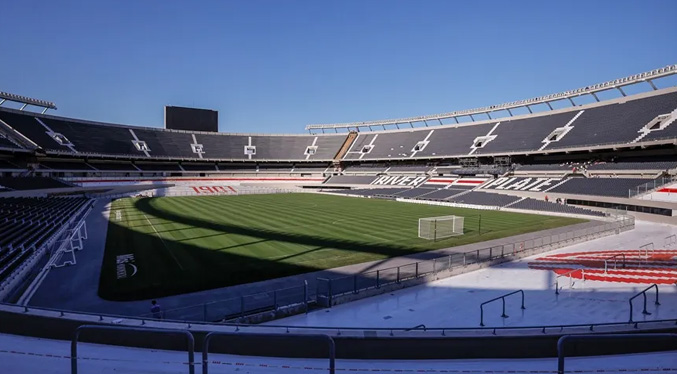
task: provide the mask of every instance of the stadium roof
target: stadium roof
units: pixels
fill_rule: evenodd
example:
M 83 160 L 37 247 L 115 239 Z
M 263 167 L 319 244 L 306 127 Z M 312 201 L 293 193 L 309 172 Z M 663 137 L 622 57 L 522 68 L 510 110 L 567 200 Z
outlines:
M 346 123 L 326 124 L 308 124 L 305 129 L 309 131 L 313 130 L 342 129 L 358 128 L 363 127 L 394 125 L 418 122 L 437 121 L 453 118 L 458 122 L 457 117 L 468 116 L 474 121 L 473 115 L 480 114 L 485 114 L 491 118 L 490 113 L 497 111 L 506 110 L 512 115 L 510 109 L 525 107 L 531 112 L 529 105 L 546 104 L 552 109 L 549 103 L 557 100 L 568 99 L 574 105 L 572 98 L 587 95 L 592 95 L 596 101 L 600 101 L 595 93 L 612 89 L 618 89 L 623 96 L 627 96 L 621 87 L 644 82 L 649 83 L 653 90 L 657 89 L 652 80 L 675 74 L 677 74 L 677 64 L 675 64 L 654 70 L 585 87 L 539 97 L 473 109 L 463 110 L 439 114 L 393 119 Z
M 57 109 L 56 105 L 52 102 L 27 97 L 10 93 L 0 91 L 0 106 L 7 101 L 16 102 L 24 104 L 20 110 L 22 110 L 28 105 L 33 105 L 39 107 L 44 108 L 43 113 L 48 109 Z

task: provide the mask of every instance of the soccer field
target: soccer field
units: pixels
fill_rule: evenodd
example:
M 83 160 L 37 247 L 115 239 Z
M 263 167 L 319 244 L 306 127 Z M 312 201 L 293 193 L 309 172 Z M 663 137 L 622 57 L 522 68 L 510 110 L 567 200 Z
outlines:
M 483 241 L 583 222 L 578 219 L 495 211 L 477 210 L 404 203 L 387 200 L 356 198 L 316 194 L 271 194 L 260 195 L 142 198 L 119 199 L 112 203 L 99 291 L 101 297 L 113 300 L 139 300 L 253 282 L 442 248 Z M 459 214 L 465 217 L 465 235 L 434 241 L 417 238 L 418 218 Z

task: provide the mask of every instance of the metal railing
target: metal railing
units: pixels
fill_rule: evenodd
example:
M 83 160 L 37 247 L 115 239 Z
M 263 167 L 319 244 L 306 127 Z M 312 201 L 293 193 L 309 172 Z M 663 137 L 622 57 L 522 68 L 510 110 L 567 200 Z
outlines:
M 649 192 L 655 189 L 670 183 L 677 181 L 677 177 L 673 176 L 664 177 L 658 178 L 646 183 L 628 190 L 628 198 Z
M 660 305 L 659 300 L 659 290 L 657 284 L 653 284 L 642 291 L 641 291 L 629 299 L 630 312 L 629 323 L 633 322 L 633 305 L 632 301 L 639 296 L 643 296 L 643 309 L 642 314 L 647 315 L 651 315 L 651 313 L 647 311 L 647 299 L 646 292 L 655 287 L 656 292 L 655 305 Z
M 585 280 L 585 269 L 583 268 L 579 268 L 581 269 L 577 269 L 571 270 L 563 274 L 557 276 L 554 284 L 555 288 L 555 294 L 559 296 L 559 279 L 562 277 L 568 276 L 569 280 L 569 288 L 571 289 L 573 285 L 572 284 L 572 278 L 574 273 L 579 272 L 581 273 L 581 278 L 584 282 Z
M 677 235 L 674 234 L 666 237 L 665 236 L 664 243 L 664 249 L 672 248 L 676 246 L 677 244 Z
M 607 274 L 608 272 L 608 265 L 609 261 L 613 260 L 614 268 L 614 270 L 617 269 L 617 259 L 618 257 L 622 257 L 622 267 L 625 268 L 626 266 L 626 258 L 625 253 L 618 253 L 604 259 L 604 273 Z
M 491 303 L 498 300 L 502 300 L 502 311 L 501 318 L 508 318 L 509 316 L 505 314 L 505 298 L 512 295 L 519 293 L 521 294 L 521 308 L 522 310 L 526 309 L 524 303 L 524 290 L 517 290 L 500 296 L 484 302 L 480 304 L 480 309 L 481 313 L 480 318 L 480 326 L 485 326 L 483 320 L 484 314 L 483 309 L 484 305 Z
M 565 374 L 565 359 L 566 355 L 565 348 L 567 343 L 574 342 L 585 342 L 589 341 L 598 342 L 621 340 L 636 340 L 640 339 L 661 340 L 673 340 L 677 341 L 677 334 L 663 333 L 652 333 L 648 334 L 620 334 L 598 335 L 589 334 L 581 335 L 566 335 L 559 338 L 557 343 L 558 361 L 558 365 L 557 374 Z
M 639 256 L 640 258 L 643 256 L 645 260 L 648 260 L 650 250 L 653 254 L 654 250 L 654 244 L 655 243 L 651 242 L 640 246 L 639 252 Z
M 188 349 L 188 370 L 189 374 L 195 374 L 194 349 L 195 344 L 193 335 L 189 331 L 176 329 L 156 328 L 120 326 L 102 325 L 81 325 L 75 329 L 71 342 L 71 354 L 70 358 L 71 362 L 71 374 L 77 374 L 78 370 L 78 360 L 77 345 L 80 335 L 83 330 L 102 330 L 127 331 L 145 333 L 155 333 L 177 335 L 185 336 Z
M 623 229 L 634 226 L 634 217 L 626 215 L 602 225 L 500 245 L 493 246 L 464 253 L 456 253 L 428 260 L 412 262 L 398 266 L 378 269 L 356 274 L 333 278 L 316 278 L 315 295 L 309 293 L 307 280 L 302 285 L 250 294 L 187 306 L 163 311 L 163 319 L 203 322 L 213 322 L 241 318 L 265 312 L 272 312 L 291 307 L 298 306 L 300 311 L 308 311 L 310 303 L 326 307 L 332 306 L 336 297 L 353 294 L 430 276 L 438 276 L 442 271 L 446 277 L 452 270 L 520 255 L 527 251 L 542 249 L 554 249 L 559 246 L 572 244 L 580 240 L 595 238 L 610 232 L 618 233 Z M 146 313 L 139 317 L 152 319 L 152 313 Z
M 260 313 L 277 311 L 283 308 L 297 306 L 303 311 L 307 312 L 309 307 L 308 282 L 303 280 L 303 285 L 243 295 L 235 297 L 161 311 L 162 319 L 205 322 L 217 322 L 237 319 Z M 145 313 L 139 317 L 150 319 L 155 319 L 152 313 Z
M 634 226 L 634 217 L 625 215 L 614 221 L 598 226 L 570 231 L 516 242 L 488 247 L 463 253 L 456 253 L 432 259 L 413 262 L 397 266 L 373 270 L 357 274 L 331 278 L 318 278 L 316 299 L 319 305 L 328 307 L 332 305 L 335 298 L 339 296 L 354 294 L 428 276 L 437 276 L 442 272 L 447 272 L 474 264 L 489 262 L 519 255 L 531 250 L 544 249 L 550 250 L 565 245 L 569 245 L 583 239 L 595 238 L 610 232 L 618 233 L 622 230 Z
M 299 334 L 259 333 L 214 332 L 210 332 L 205 336 L 203 345 L 202 358 L 202 374 L 208 374 L 209 370 L 209 361 L 208 357 L 211 340 L 216 337 L 231 339 L 236 338 L 256 338 L 261 339 L 264 344 L 273 344 L 273 340 L 283 340 L 292 341 L 296 343 L 300 341 L 317 341 L 326 342 L 328 349 L 328 353 L 329 365 L 328 370 L 329 374 L 335 374 L 335 342 L 330 336 L 323 334 Z
M 657 326 L 655 325 L 673 326 L 677 325 L 677 319 L 663 319 L 627 322 L 608 322 L 596 323 L 512 326 L 488 327 L 452 327 L 442 326 L 425 328 L 425 332 L 431 335 L 445 336 L 449 333 L 457 332 L 462 333 L 470 332 L 503 331 L 517 333 L 521 335 L 536 334 L 580 332 L 581 327 L 593 332 L 598 328 L 630 330 L 642 329 L 644 325 Z M 290 330 L 312 334 L 326 333 L 324 334 L 345 335 L 350 331 L 363 336 L 364 331 L 380 332 L 386 335 L 394 336 L 396 332 L 402 333 L 414 331 L 422 331 L 421 329 L 411 330 L 411 328 L 399 327 L 388 328 L 384 327 L 358 327 L 314 326 L 298 326 L 267 324 L 265 325 L 230 323 L 213 324 L 209 322 L 190 322 L 182 320 L 165 320 L 157 322 L 159 327 L 164 323 L 169 323 L 168 326 L 188 329 L 222 327 L 230 328 L 236 331 L 263 329 L 268 332 L 273 331 L 286 334 Z M 120 326 L 143 326 L 147 325 L 147 320 L 136 317 L 102 313 L 91 313 L 39 307 L 18 306 L 14 304 L 0 303 L 0 310 L 17 313 L 38 315 L 42 317 L 101 323 L 114 323 Z

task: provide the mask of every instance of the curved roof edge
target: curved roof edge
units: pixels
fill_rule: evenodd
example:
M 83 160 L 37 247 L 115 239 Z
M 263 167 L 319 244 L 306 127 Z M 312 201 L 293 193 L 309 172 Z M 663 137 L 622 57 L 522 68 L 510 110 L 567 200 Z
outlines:
M 346 128 L 346 129 L 373 126 L 379 126 L 396 125 L 406 123 L 432 121 L 459 117 L 462 116 L 471 116 L 477 114 L 488 114 L 492 112 L 524 107 L 531 105 L 541 104 L 564 99 L 568 99 L 585 95 L 591 95 L 599 102 L 595 93 L 612 89 L 618 89 L 625 96 L 626 96 L 621 87 L 635 84 L 645 82 L 649 83 L 654 90 L 658 88 L 653 84 L 652 80 L 662 78 L 670 75 L 677 74 L 677 64 L 673 64 L 646 72 L 597 84 L 581 88 L 543 96 L 496 105 L 479 108 L 437 114 L 403 118 L 346 123 L 326 124 L 310 124 L 305 127 L 307 131 Z

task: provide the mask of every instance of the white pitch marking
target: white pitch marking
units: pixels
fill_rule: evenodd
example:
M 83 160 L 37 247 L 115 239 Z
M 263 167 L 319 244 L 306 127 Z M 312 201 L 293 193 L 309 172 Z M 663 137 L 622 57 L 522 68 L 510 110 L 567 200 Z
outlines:
M 157 235 L 161 240 L 165 248 L 169 253 L 182 271 L 184 270 L 184 269 L 176 257 L 173 253 L 167 246 L 164 240 L 152 223 L 144 213 L 143 215 L 147 221 L 151 226 Z

